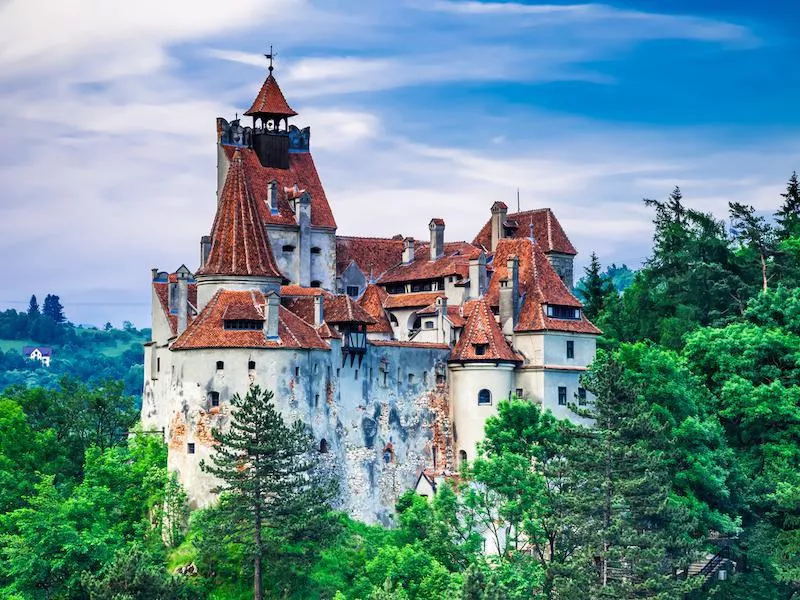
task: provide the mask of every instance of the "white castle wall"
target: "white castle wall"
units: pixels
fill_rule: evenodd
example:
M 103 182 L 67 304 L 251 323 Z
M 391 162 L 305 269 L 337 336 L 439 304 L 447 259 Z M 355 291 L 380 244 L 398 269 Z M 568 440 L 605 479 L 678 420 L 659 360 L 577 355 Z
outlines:
M 206 506 L 214 499 L 211 491 L 217 482 L 198 467 L 201 459 L 209 460 L 212 450 L 211 428 L 227 426 L 230 420 L 229 398 L 235 393 L 245 394 L 251 382 L 274 391 L 276 404 L 288 420 L 300 419 L 308 425 L 317 445 L 325 438 L 329 452 L 322 456 L 323 465 L 340 482 L 342 507 L 355 517 L 370 522 L 389 522 L 397 496 L 414 484 L 419 470 L 430 463 L 432 443 L 439 423 L 448 419 L 446 383 L 437 387 L 433 364 L 446 360 L 447 350 L 370 346 L 362 362 L 342 365 L 342 354 L 336 341 L 332 351 L 256 349 L 227 349 L 176 351 L 160 348 L 162 370 L 157 380 L 147 370 L 142 415 L 144 427 L 165 429 L 169 448 L 168 467 L 177 471 L 193 506 Z M 211 407 L 208 396 L 208 391 L 220 392 L 220 407 Z M 257 362 L 254 372 L 247 369 L 250 360 Z M 216 370 L 217 360 L 225 362 L 223 371 Z M 188 454 L 188 443 L 194 443 L 194 454 Z

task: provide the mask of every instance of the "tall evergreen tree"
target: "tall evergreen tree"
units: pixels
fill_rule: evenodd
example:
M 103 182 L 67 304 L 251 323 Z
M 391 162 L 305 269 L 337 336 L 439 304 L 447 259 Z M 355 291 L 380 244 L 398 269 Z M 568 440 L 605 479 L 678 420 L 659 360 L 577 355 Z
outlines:
M 60 299 L 57 295 L 48 294 L 46 297 L 43 305 L 42 314 L 50 318 L 57 323 L 61 323 L 65 321 L 65 317 Z
M 796 237 L 800 236 L 800 184 L 796 170 L 792 174 L 786 185 L 786 192 L 781 194 L 784 200 L 780 208 L 775 214 L 778 225 L 778 234 L 781 241 L 792 237 Z
M 731 223 L 731 232 L 733 236 L 742 246 L 750 248 L 758 254 L 760 266 L 762 290 L 766 292 L 768 288 L 767 259 L 774 253 L 774 235 L 772 226 L 766 222 L 764 218 L 755 214 L 755 207 L 735 202 L 729 202 L 729 212 Z
M 669 448 L 664 442 L 663 426 L 636 391 L 625 379 L 623 366 L 609 355 L 601 352 L 584 384 L 596 397 L 594 404 L 584 415 L 594 419 L 594 427 L 575 433 L 574 443 L 568 449 L 568 459 L 575 476 L 585 483 L 579 487 L 587 535 L 578 550 L 575 576 L 558 582 L 563 588 L 562 598 L 678 598 L 701 582 L 694 579 L 685 580 L 675 575 L 692 562 L 699 544 L 686 533 L 693 529 L 690 513 L 672 499 L 671 477 L 664 465 Z
M 582 297 L 584 304 L 584 312 L 588 318 L 592 320 L 601 314 L 606 305 L 609 295 L 615 292 L 612 281 L 601 273 L 601 265 L 595 252 L 592 252 L 589 265 L 584 268 L 585 275 L 578 284 L 578 290 Z
M 288 426 L 273 402 L 273 392 L 253 386 L 244 397 L 237 394 L 231 398 L 232 418 L 228 432 L 214 430 L 213 435 L 217 445 L 210 464 L 201 461 L 201 468 L 223 481 L 214 491 L 221 494 L 220 508 L 230 521 L 233 535 L 240 543 L 248 545 L 252 557 L 254 600 L 262 600 L 264 596 L 262 571 L 265 557 L 269 555 L 272 564 L 278 562 L 288 548 L 294 548 L 309 540 L 321 546 L 326 538 L 330 503 L 335 493 L 333 482 L 317 473 L 317 461 L 311 450 L 313 441 L 300 420 Z
M 37 317 L 41 314 L 38 302 L 36 296 L 32 295 L 30 299 L 27 314 L 31 317 Z

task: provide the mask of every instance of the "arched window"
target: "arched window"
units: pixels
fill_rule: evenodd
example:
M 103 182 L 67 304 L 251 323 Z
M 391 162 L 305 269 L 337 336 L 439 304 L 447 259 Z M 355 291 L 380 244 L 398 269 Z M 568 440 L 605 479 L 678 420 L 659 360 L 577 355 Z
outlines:
M 481 389 L 478 394 L 478 405 L 491 405 L 491 392 L 487 389 Z
M 399 324 L 397 319 L 395 315 L 391 313 L 389 313 L 389 317 L 390 323 L 394 326 L 398 326 Z
M 394 454 L 393 445 L 390 443 L 385 446 L 383 453 L 383 459 L 386 464 L 394 463 Z
M 216 364 L 216 369 L 219 370 L 223 370 L 224 368 L 224 362 L 222 361 L 217 361 Z
M 319 452 L 322 453 L 327 453 L 328 451 L 328 445 L 327 440 L 323 438 L 320 442 L 319 447 Z
M 467 461 L 467 455 L 466 451 L 462 449 L 462 450 L 459 451 L 459 459 L 460 463 L 463 463 Z

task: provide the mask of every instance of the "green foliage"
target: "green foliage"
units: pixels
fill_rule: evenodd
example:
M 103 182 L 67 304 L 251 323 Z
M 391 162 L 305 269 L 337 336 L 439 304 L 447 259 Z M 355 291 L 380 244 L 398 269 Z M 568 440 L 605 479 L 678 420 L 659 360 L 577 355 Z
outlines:
M 186 579 L 167 575 L 163 566 L 164 558 L 160 555 L 137 544 L 133 544 L 117 552 L 112 560 L 106 563 L 96 575 L 85 571 L 82 576 L 82 584 L 90 600 L 192 600 L 204 598 L 203 592 Z
M 265 556 L 269 556 L 270 580 L 276 588 L 287 592 L 296 584 L 316 550 L 330 534 L 333 523 L 329 516 L 330 503 L 336 491 L 332 480 L 322 476 L 313 449 L 313 440 L 300 420 L 288 426 L 272 401 L 273 393 L 255 386 L 243 397 L 237 394 L 232 397 L 233 416 L 228 432 L 213 431 L 217 445 L 211 464 L 201 463 L 201 468 L 219 478 L 223 483 L 214 491 L 221 494 L 219 512 L 226 517 L 229 529 L 228 538 L 247 547 L 254 569 L 254 597 L 262 598 L 262 567 Z
M 601 314 L 609 301 L 610 296 L 616 296 L 616 290 L 610 278 L 601 274 L 601 265 L 595 252 L 591 254 L 590 264 L 584 269 L 585 273 L 584 277 L 578 282 L 577 290 L 584 304 L 584 313 L 591 321 Z

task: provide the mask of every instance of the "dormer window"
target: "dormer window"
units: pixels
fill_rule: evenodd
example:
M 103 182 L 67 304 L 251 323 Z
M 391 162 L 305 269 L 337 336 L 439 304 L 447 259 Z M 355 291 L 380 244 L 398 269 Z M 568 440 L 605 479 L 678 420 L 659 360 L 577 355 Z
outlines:
M 547 316 L 551 318 L 561 319 L 578 320 L 581 318 L 581 312 L 579 308 L 555 305 L 547 305 L 546 310 Z
M 488 344 L 473 344 L 475 351 L 476 356 L 482 356 L 486 354 L 488 348 Z
M 295 246 L 291 244 L 287 244 L 282 246 L 282 252 L 286 253 L 290 253 L 294 252 L 295 248 Z
M 263 329 L 264 322 L 260 320 L 240 319 L 226 319 L 224 322 L 224 329 L 229 330 L 248 330 L 255 331 Z

